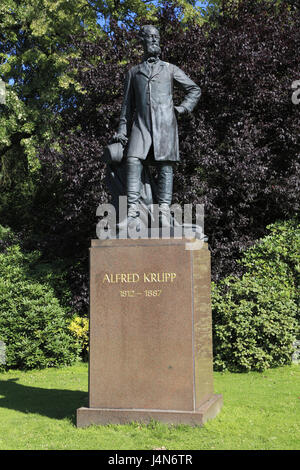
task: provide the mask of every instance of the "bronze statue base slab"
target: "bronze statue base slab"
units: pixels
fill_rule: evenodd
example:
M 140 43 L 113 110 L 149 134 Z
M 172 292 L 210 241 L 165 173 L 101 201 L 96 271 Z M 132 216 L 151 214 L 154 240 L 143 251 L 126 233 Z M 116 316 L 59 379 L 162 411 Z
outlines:
M 212 331 L 210 288 L 210 253 L 206 243 L 181 239 L 114 239 L 102 241 L 93 239 L 90 251 L 90 332 L 89 355 L 89 407 L 77 409 L 77 426 L 82 427 L 91 424 L 123 423 L 133 421 L 147 422 L 152 419 L 168 423 L 181 423 L 200 425 L 217 414 L 222 407 L 222 396 L 214 394 L 213 380 Z

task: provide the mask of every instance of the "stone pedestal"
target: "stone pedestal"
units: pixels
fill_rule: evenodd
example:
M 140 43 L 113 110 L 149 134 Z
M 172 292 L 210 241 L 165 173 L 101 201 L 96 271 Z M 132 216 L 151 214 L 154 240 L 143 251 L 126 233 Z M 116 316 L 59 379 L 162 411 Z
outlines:
M 199 241 L 193 243 L 179 239 L 157 239 L 93 240 L 90 252 L 90 351 L 89 374 L 89 407 L 77 409 L 77 427 L 93 424 L 122 423 L 133 421 L 147 422 L 152 419 L 168 423 L 182 423 L 200 425 L 217 414 L 222 407 L 222 396 L 213 394 L 212 338 L 210 292 L 210 254 L 205 243 L 201 245 Z

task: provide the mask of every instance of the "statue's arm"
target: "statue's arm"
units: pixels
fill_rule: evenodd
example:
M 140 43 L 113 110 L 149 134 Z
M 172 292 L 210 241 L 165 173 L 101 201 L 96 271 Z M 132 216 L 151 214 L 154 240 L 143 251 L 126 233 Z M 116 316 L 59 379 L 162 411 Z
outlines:
M 131 70 L 127 73 L 125 80 L 124 87 L 124 94 L 118 130 L 114 137 L 114 140 L 119 140 L 124 146 L 127 142 L 129 133 L 129 129 L 131 122 L 133 114 L 134 108 L 134 94 L 132 88 L 132 75 Z
M 201 95 L 201 90 L 199 86 L 194 82 L 180 69 L 177 66 L 173 66 L 173 75 L 175 83 L 184 90 L 186 94 L 183 101 L 179 106 L 175 107 L 179 113 L 186 112 L 192 112 L 199 100 Z

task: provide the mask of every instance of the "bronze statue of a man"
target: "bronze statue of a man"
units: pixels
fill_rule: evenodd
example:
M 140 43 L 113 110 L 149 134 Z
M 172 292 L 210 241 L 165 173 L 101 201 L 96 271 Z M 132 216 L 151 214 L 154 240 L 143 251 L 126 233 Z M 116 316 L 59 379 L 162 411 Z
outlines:
M 200 88 L 181 70 L 176 66 L 164 61 L 160 60 L 160 37 L 158 29 L 151 25 L 141 27 L 140 36 L 144 50 L 144 59 L 142 63 L 131 68 L 127 74 L 125 84 L 125 93 L 121 113 L 119 127 L 114 139 L 127 146 L 126 157 L 126 184 L 128 207 L 128 219 L 134 219 L 137 215 L 137 205 L 140 199 L 141 189 L 141 177 L 144 164 L 153 164 L 158 167 L 157 200 L 163 221 L 164 215 L 169 221 L 169 209 L 172 201 L 173 181 L 173 163 L 179 161 L 179 147 L 176 114 L 191 112 L 197 104 L 201 94 Z M 173 83 L 180 86 L 186 93 L 184 100 L 179 106 L 174 106 L 173 99 Z

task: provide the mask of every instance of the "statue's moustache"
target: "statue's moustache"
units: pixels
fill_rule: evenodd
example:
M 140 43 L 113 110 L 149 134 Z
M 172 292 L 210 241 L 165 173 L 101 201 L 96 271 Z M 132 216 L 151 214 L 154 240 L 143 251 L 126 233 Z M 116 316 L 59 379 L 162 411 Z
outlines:
M 154 45 L 149 45 L 148 50 L 148 52 L 155 53 L 155 54 L 159 54 L 161 53 L 161 49 L 160 46 L 156 45 L 152 44 Z

